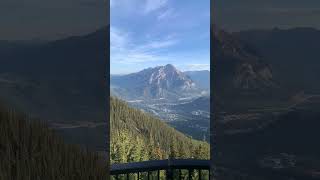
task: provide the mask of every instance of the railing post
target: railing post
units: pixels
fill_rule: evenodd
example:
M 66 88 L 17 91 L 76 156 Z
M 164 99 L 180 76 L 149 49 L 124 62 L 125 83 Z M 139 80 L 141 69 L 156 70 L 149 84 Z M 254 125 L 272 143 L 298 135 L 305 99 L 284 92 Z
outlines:
M 198 179 L 201 180 L 202 176 L 201 171 L 201 169 L 198 169 L 199 173 L 198 177 L 199 175 Z
M 160 180 L 160 170 L 158 170 L 157 173 L 157 179 Z
M 191 173 L 191 169 L 188 169 L 188 179 L 191 180 L 192 174 Z
M 170 168 L 172 167 L 169 167 L 166 172 L 166 179 L 169 180 L 173 180 L 173 169 Z
M 137 173 L 138 179 L 139 180 L 140 180 L 140 172 Z

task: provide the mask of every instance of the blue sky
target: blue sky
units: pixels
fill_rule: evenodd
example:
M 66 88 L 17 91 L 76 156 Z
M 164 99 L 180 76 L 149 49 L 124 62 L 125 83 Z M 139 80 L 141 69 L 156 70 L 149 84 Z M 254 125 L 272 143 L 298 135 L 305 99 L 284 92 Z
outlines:
M 138 71 L 145 68 L 168 64 L 172 64 L 181 70 L 209 70 L 210 64 L 210 32 L 209 28 L 210 24 L 210 0 L 203 0 L 199 1 L 191 0 L 110 0 L 111 16 L 110 26 L 111 56 L 111 74 L 125 74 Z

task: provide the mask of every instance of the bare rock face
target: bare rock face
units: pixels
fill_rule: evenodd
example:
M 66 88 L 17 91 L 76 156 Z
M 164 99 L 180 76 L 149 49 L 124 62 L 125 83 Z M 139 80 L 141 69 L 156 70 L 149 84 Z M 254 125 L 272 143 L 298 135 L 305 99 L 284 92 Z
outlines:
M 257 53 L 255 49 L 251 47 L 239 40 L 231 34 L 219 29 L 215 28 L 214 30 L 213 45 L 213 51 L 212 55 L 214 60 L 214 66 L 216 70 L 216 81 L 220 86 L 216 89 L 222 91 L 227 89 L 231 94 L 233 90 L 238 92 L 243 91 L 254 91 L 257 93 L 271 89 L 276 86 L 273 80 L 273 74 L 271 69 L 269 65 L 265 63 L 262 57 Z
M 272 82 L 272 78 L 273 78 L 271 70 L 267 67 L 263 67 L 259 68 L 255 67 L 251 64 L 247 63 L 242 63 L 244 64 L 239 65 L 236 70 L 236 76 L 234 79 L 234 86 L 239 89 L 255 89 L 259 90 L 260 88 L 264 88 L 273 87 L 274 83 Z
M 157 97 L 161 97 L 166 96 L 165 92 L 169 90 L 178 92 L 181 91 L 185 91 L 192 90 L 195 86 L 194 82 L 188 77 L 180 71 L 176 69 L 173 65 L 169 64 L 168 65 L 155 68 L 150 77 L 149 82 L 149 87 L 146 87 L 146 90 L 152 95 Z

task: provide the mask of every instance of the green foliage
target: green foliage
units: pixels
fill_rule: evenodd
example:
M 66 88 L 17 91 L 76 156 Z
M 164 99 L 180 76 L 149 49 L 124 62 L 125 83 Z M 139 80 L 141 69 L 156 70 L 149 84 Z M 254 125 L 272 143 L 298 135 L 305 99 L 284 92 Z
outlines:
M 42 179 L 51 180 L 96 180 L 107 179 L 107 163 L 97 154 L 89 152 L 77 146 L 65 144 L 61 138 L 56 136 L 54 132 L 46 127 L 43 123 L 31 121 L 24 115 L 4 108 L 0 108 L 0 180 L 38 180 Z
M 158 160 L 170 158 L 184 158 L 205 159 L 209 159 L 209 145 L 205 142 L 194 140 L 171 127 L 162 121 L 152 116 L 141 111 L 128 106 L 126 103 L 111 96 L 110 102 L 111 134 L 111 163 L 121 163 L 142 161 L 149 160 Z

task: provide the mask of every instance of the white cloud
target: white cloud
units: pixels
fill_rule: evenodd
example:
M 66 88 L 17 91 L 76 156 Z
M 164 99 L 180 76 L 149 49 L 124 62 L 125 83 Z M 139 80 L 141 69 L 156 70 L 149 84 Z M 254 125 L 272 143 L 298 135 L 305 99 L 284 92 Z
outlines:
M 175 35 L 168 35 L 167 37 L 155 39 L 150 36 L 150 38 L 142 43 L 137 43 L 134 34 L 133 34 L 111 26 L 110 30 L 111 44 L 111 64 L 116 65 L 120 67 L 131 67 L 144 66 L 151 63 L 156 64 L 178 63 L 177 66 L 182 70 L 188 71 L 195 70 L 210 70 L 210 64 L 201 62 L 208 62 L 209 56 L 206 52 L 189 52 L 169 54 L 165 53 L 171 47 L 175 45 L 180 42 Z
M 153 41 L 144 45 L 141 46 L 141 48 L 150 49 L 165 48 L 172 46 L 178 43 L 178 41 L 174 39 L 168 39 L 170 40 L 157 41 Z
M 158 15 L 157 19 L 160 20 L 172 18 L 177 16 L 177 15 L 172 8 L 169 8 L 165 10 Z
M 110 29 L 110 39 L 111 49 L 117 49 L 125 47 L 125 46 L 128 42 L 127 43 L 128 34 L 116 28 L 111 26 Z
M 187 64 L 186 66 L 186 70 L 210 70 L 210 64 Z
M 145 13 L 148 13 L 159 9 L 162 8 L 167 5 L 168 0 L 146 0 L 145 9 Z
M 178 40 L 172 38 L 168 39 L 168 38 L 157 40 L 151 40 L 147 42 L 141 43 L 136 43 L 129 33 L 123 31 L 114 27 L 110 27 L 111 55 L 111 62 L 114 63 L 131 64 L 147 62 L 162 61 L 169 58 L 159 54 L 158 52 L 176 44 Z

